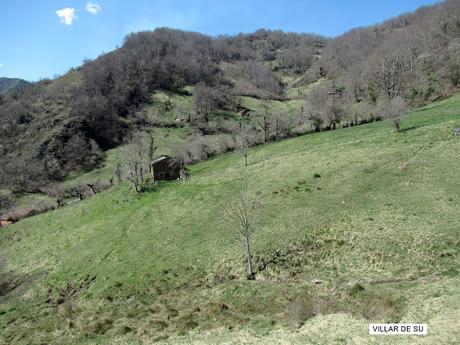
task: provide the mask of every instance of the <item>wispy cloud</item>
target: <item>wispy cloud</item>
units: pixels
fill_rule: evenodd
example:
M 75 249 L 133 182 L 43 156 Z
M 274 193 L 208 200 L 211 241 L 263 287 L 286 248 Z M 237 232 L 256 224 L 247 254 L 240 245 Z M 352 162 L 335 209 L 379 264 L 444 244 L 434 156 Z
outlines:
M 66 25 L 72 25 L 74 20 L 77 18 L 74 8 L 62 8 L 64 9 L 57 10 L 56 13 L 59 18 L 60 18 L 60 22 Z
M 4 64 L 0 62 L 0 68 L 4 66 Z
M 94 3 L 90 1 L 88 2 L 87 2 L 85 7 L 86 11 L 92 15 L 96 15 L 102 10 L 101 6 L 97 3 Z

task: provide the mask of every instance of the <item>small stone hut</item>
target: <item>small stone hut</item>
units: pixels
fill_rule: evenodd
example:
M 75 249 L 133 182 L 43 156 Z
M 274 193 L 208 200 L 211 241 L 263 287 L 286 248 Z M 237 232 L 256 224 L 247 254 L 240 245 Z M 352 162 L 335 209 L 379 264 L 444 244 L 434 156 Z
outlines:
M 154 179 L 155 181 L 164 180 L 175 180 L 180 178 L 180 164 L 174 159 L 168 156 L 161 156 L 151 162 L 151 166 L 153 170 Z

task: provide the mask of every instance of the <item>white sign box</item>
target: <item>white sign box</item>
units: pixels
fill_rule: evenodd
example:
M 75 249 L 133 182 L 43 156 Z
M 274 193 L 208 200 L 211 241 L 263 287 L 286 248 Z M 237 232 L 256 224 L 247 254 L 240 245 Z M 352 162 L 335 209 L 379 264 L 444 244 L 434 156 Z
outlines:
M 427 324 L 395 324 L 383 323 L 381 324 L 369 324 L 369 334 L 374 335 L 427 335 Z

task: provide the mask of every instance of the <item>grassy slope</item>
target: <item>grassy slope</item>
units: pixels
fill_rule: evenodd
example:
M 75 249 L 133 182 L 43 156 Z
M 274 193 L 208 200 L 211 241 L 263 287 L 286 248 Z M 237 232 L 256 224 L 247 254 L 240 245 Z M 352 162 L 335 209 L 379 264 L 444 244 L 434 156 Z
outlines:
M 414 112 L 403 124 L 404 133 L 395 134 L 385 122 L 305 136 L 255 148 L 250 153 L 250 167 L 244 170 L 239 153 L 224 155 L 191 167 L 192 177 L 188 183 L 163 183 L 147 194 L 134 195 L 126 184 L 80 203 L 17 223 L 0 233 L 0 252 L 11 275 L 28 281 L 3 300 L 0 310 L 0 340 L 8 344 L 71 343 L 128 344 L 162 339 L 173 334 L 167 343 L 299 343 L 387 343 L 390 339 L 368 337 L 367 329 L 368 320 L 428 322 L 430 336 L 423 338 L 390 338 L 396 343 L 458 343 L 460 336 L 458 329 L 460 296 L 458 272 L 460 182 L 458 178 L 460 146 L 458 137 L 452 137 L 452 128 L 460 124 L 460 95 Z M 237 242 L 221 219 L 221 205 L 228 199 L 230 187 L 245 170 L 255 191 L 262 191 L 266 196 L 258 213 L 254 251 L 258 261 L 276 259 L 253 283 L 242 279 L 244 257 Z M 312 297 L 323 315 L 311 318 L 300 328 L 294 328 L 291 301 Z M 363 291 L 350 289 L 356 282 L 363 286 Z M 55 305 L 58 299 L 65 299 L 65 304 Z M 312 178 L 317 172 L 322 178 Z

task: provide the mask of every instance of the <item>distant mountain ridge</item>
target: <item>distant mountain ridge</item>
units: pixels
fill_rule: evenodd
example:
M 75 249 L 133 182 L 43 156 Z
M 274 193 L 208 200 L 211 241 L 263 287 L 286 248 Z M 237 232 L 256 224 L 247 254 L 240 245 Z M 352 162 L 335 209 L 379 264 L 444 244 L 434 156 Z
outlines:
M 23 89 L 31 85 L 31 83 L 19 78 L 10 78 L 0 77 L 0 94 L 6 94 L 8 91 L 13 90 L 18 90 Z

